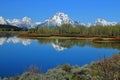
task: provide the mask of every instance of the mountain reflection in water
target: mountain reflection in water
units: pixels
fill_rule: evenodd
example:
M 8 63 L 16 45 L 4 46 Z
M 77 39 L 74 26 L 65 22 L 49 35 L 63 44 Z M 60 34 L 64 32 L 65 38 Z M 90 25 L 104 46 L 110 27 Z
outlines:
M 80 47 L 89 46 L 97 48 L 105 48 L 108 49 L 106 48 L 111 49 L 118 49 L 119 51 L 120 47 L 120 43 L 112 42 L 97 43 L 94 42 L 90 40 L 77 40 L 63 39 L 46 39 L 42 38 L 44 39 L 40 38 L 42 39 L 37 39 L 40 45 L 41 44 L 47 44 L 51 45 L 54 49 L 58 51 L 62 51 L 66 49 L 73 47 L 71 46 L 76 46 Z M 27 46 L 31 44 L 32 43 L 32 39 L 27 39 L 19 38 L 15 36 L 13 37 L 1 37 L 0 40 L 0 46 L 4 45 L 6 43 L 11 43 L 15 44 L 20 43 L 24 45 L 25 46 Z
M 31 44 L 31 40 L 29 39 L 23 39 L 15 37 L 1 37 L 0 40 L 0 45 L 2 45 L 6 43 L 14 43 L 15 44 L 20 43 L 26 46 Z

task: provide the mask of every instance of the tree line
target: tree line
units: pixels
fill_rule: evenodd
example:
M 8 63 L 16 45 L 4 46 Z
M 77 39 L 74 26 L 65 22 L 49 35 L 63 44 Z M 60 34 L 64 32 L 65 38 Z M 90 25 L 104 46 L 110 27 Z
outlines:
M 29 34 L 30 33 L 45 34 L 63 34 L 61 35 L 70 34 L 82 35 L 87 36 L 106 36 L 110 37 L 115 36 L 120 36 L 120 25 L 112 26 L 93 26 L 89 27 L 83 26 L 73 26 L 70 24 L 64 24 L 58 27 L 44 27 L 34 28 L 28 29 Z
M 63 25 L 56 27 L 40 27 L 27 29 L 25 28 L 20 28 L 15 26 L 5 25 L 0 25 L 0 31 L 28 31 L 29 33 L 44 34 L 51 34 L 55 35 L 53 34 L 62 35 L 72 35 L 70 34 L 85 36 L 106 36 L 111 37 L 116 36 L 120 36 L 120 25 L 112 26 L 94 26 L 88 27 L 80 25 L 81 26 L 74 26 L 70 24 L 63 24 Z
M 15 26 L 9 25 L 0 25 L 0 31 L 27 31 L 27 29 L 25 28 L 20 28 Z

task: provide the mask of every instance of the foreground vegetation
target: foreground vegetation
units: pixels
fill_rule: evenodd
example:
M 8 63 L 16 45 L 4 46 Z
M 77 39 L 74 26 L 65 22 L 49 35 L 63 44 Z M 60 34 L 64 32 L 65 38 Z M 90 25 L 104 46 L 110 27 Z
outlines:
M 29 69 L 29 71 L 23 73 L 22 75 L 14 77 L 6 78 L 0 78 L 0 80 L 120 80 L 120 53 L 116 54 L 118 55 L 113 55 L 111 58 L 107 59 L 104 57 L 104 60 L 101 60 L 99 56 L 99 58 L 98 62 L 95 62 L 88 65 L 82 66 L 84 67 L 75 66 L 71 66 L 67 64 L 63 65 L 61 65 L 53 69 L 49 70 L 45 73 L 44 74 L 40 73 L 39 74 L 39 69 L 37 67 L 33 66 L 32 65 Z

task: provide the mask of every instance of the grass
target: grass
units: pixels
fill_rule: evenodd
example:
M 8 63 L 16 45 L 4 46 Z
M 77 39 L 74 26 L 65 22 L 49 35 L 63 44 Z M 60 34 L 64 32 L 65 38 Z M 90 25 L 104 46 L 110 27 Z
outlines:
M 40 74 L 38 68 L 34 66 L 31 66 L 29 69 L 29 71 L 25 72 L 21 75 L 14 77 L 4 78 L 0 78 L 0 80 L 120 80 L 120 53 L 116 54 L 118 55 L 114 55 L 108 59 L 107 60 L 104 56 L 104 60 L 98 59 L 98 62 L 90 63 L 92 64 L 81 66 L 83 67 L 77 66 L 70 66 L 69 64 L 61 65 L 57 66 L 56 68 L 48 70 L 46 73 L 43 74 L 41 72 Z

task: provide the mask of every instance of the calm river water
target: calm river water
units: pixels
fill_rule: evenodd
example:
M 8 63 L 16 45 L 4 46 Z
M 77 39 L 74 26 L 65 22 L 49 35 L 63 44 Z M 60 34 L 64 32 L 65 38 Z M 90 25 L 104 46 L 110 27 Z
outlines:
M 102 60 L 103 59 L 105 55 L 107 58 L 120 51 L 120 44 L 118 43 L 95 43 L 91 41 L 87 40 L 71 40 L 53 39 L 23 39 L 15 37 L 1 37 L 0 40 L 0 76 L 14 76 L 18 74 L 22 74 L 23 72 L 27 70 L 30 65 L 34 65 L 38 67 L 42 72 L 46 72 L 49 69 L 55 68 L 58 65 L 66 64 L 83 66 L 83 65 L 92 63 L 93 62 L 98 60 L 98 56 L 100 56 Z

